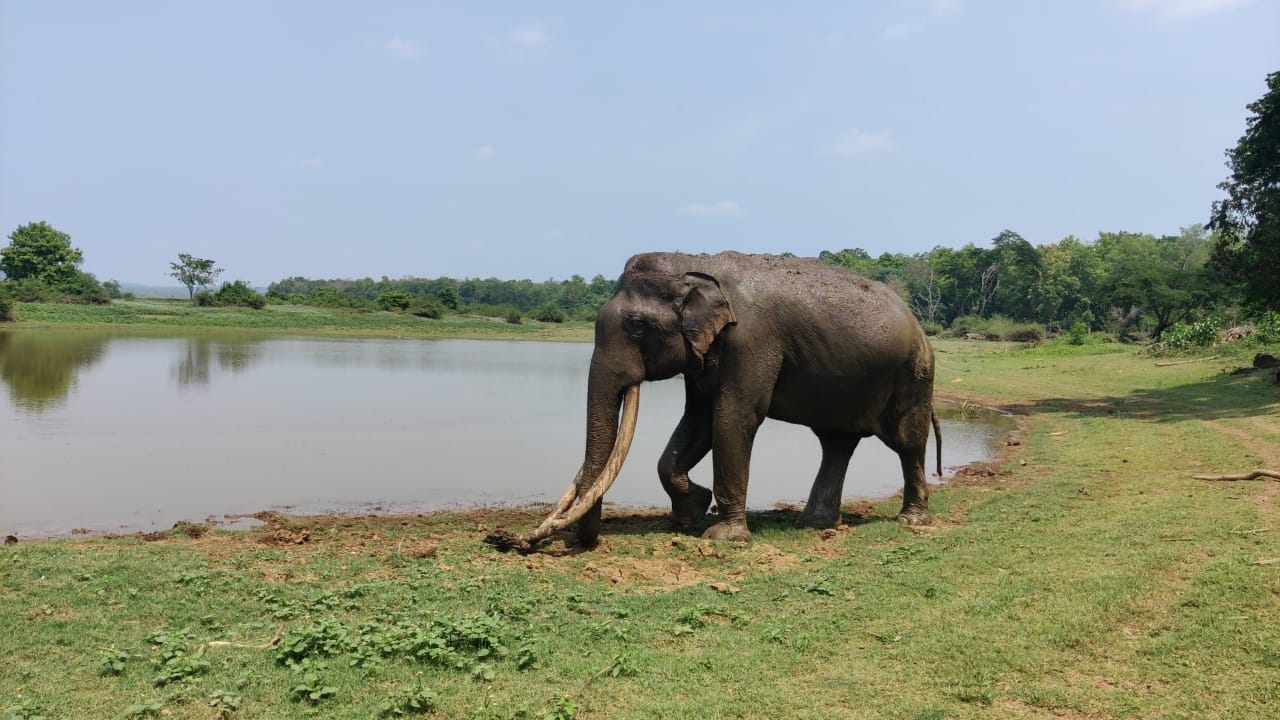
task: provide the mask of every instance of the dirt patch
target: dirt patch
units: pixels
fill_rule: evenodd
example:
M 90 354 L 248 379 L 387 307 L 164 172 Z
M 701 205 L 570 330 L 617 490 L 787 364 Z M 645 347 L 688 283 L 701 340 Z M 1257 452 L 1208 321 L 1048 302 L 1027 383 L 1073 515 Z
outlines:
M 602 562 L 589 562 L 583 567 L 582 574 L 589 579 L 603 580 L 613 584 L 620 584 L 626 582 L 658 586 L 667 590 L 698 584 L 703 581 L 704 575 L 686 562 L 679 559 L 662 559 L 612 558 Z
M 1008 699 L 1000 702 L 999 706 L 1009 717 L 1030 718 L 1051 718 L 1057 720 L 1093 720 L 1099 716 L 1090 715 L 1063 708 L 1053 708 L 1049 709 L 1036 707 L 1015 699 Z

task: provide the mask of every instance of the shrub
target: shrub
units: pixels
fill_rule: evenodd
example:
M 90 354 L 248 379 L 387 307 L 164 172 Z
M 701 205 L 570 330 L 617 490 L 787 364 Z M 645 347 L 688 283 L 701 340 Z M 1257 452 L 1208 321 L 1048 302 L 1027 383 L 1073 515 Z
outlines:
M 444 306 L 436 300 L 431 298 L 417 298 L 410 305 L 409 312 L 414 316 L 431 319 L 440 319 L 444 313 Z
M 1002 329 L 1000 333 L 1001 339 L 1011 342 L 1016 342 L 1032 344 L 1038 344 L 1044 340 L 1044 329 L 1039 325 L 1027 323 L 1014 324 Z
M 239 280 L 231 282 L 224 282 L 221 287 L 214 295 L 215 304 L 221 306 L 235 306 L 248 307 L 254 309 L 262 309 L 266 303 L 265 297 L 250 286 L 244 281 Z
M 251 287 L 244 281 L 237 280 L 233 282 L 224 282 L 217 292 L 202 290 L 194 294 L 193 300 L 196 305 L 203 307 L 248 307 L 254 309 L 262 309 L 266 304 L 266 298 Z
M 308 294 L 302 296 L 302 302 L 309 305 L 336 308 L 371 308 L 372 304 L 367 301 L 354 298 L 344 295 L 331 287 L 324 286 L 315 289 Z
M 563 323 L 566 319 L 564 311 L 556 305 L 552 303 L 547 303 L 532 311 L 531 318 L 537 321 L 555 323 Z
M 13 298 L 20 302 L 57 302 L 81 304 L 106 304 L 111 301 L 107 292 L 92 274 L 77 271 L 62 274 L 56 283 L 33 277 L 7 282 Z
M 507 318 L 513 312 L 520 313 L 519 309 L 511 305 L 506 304 L 500 305 L 496 305 L 481 303 L 473 303 L 462 308 L 461 312 L 468 314 L 494 318 Z
M 110 297 L 94 275 L 81 271 L 76 271 L 59 279 L 54 286 L 59 302 L 83 304 L 110 304 Z
M 1067 334 L 1067 343 L 1074 346 L 1083 346 L 1088 339 L 1090 332 L 1088 326 L 1083 322 L 1077 322 L 1072 325 Z
M 963 336 L 969 334 L 977 334 L 985 336 L 989 339 L 997 339 L 998 336 L 993 336 L 988 332 L 991 321 L 976 315 L 968 315 L 955 318 L 952 322 L 950 329 L 951 333 L 958 336 Z
M 1271 311 L 1266 313 L 1256 322 L 1254 334 L 1250 337 L 1257 343 L 1265 345 L 1280 344 L 1280 312 Z
M 1157 341 L 1141 349 L 1140 353 L 1151 356 L 1159 356 L 1176 353 L 1185 353 L 1195 349 L 1212 346 L 1218 342 L 1221 321 L 1213 316 L 1189 324 L 1180 322 L 1175 323 L 1164 331 Z
M 14 304 L 8 289 L 4 284 L 0 284 L 0 322 L 7 322 L 16 320 L 16 314 L 14 310 Z
M 927 336 L 936 336 L 943 332 L 944 328 L 941 323 L 930 321 L 920 321 L 920 325 Z
M 380 310 L 389 311 L 404 311 L 409 309 L 414 300 L 413 296 L 403 290 L 389 289 L 381 292 L 376 297 L 375 304 Z
M 119 282 L 113 279 L 102 282 L 102 286 L 109 298 L 113 300 L 118 299 L 123 299 L 130 300 L 135 299 L 134 293 L 123 291 Z
M 519 311 L 513 308 L 506 314 L 505 321 L 510 324 L 522 324 L 523 320 Z
M 995 315 L 989 318 L 983 318 L 979 316 L 970 315 L 957 317 L 951 324 L 951 334 L 961 336 L 972 334 L 980 335 L 989 340 L 1002 340 L 1012 342 L 1035 343 L 1042 342 L 1045 336 L 1045 329 L 1040 324 L 1017 322 L 1001 315 Z
M 1221 322 L 1216 318 L 1211 317 L 1189 324 L 1177 322 L 1160 335 L 1160 342 L 1174 349 L 1184 350 L 1196 347 L 1207 347 L 1217 343 Z
M 20 280 L 11 280 L 6 283 L 13 299 L 19 302 L 47 302 L 52 300 L 54 296 L 54 290 L 42 281 L 35 278 L 25 278 Z

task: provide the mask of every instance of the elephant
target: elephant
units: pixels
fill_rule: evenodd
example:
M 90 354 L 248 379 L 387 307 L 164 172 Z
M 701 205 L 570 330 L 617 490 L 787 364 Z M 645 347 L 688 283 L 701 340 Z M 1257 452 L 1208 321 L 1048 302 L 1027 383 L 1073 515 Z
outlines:
M 719 516 L 702 537 L 745 542 L 751 538 L 746 516 L 749 463 L 755 436 L 765 417 L 810 426 L 820 442 L 823 458 L 797 526 L 832 527 L 839 523 L 842 489 L 849 461 L 860 440 L 873 435 L 898 454 L 905 483 L 899 520 L 911 525 L 930 523 L 925 465 L 930 426 L 938 439 L 938 471 L 941 475 L 941 436 L 933 408 L 934 354 L 923 330 L 906 304 L 888 286 L 816 259 L 725 252 L 713 255 L 646 253 L 629 258 L 612 298 L 598 310 L 588 380 L 585 454 L 582 468 L 552 516 L 572 507 L 572 516 L 560 516 L 559 528 L 577 521 L 577 544 L 593 548 L 599 539 L 602 498 L 620 468 L 634 431 L 638 384 L 683 375 L 686 408 L 657 464 L 658 476 L 671 502 L 676 527 L 694 531 L 705 519 L 714 498 Z M 712 490 L 691 481 L 688 473 L 710 452 L 714 458 Z

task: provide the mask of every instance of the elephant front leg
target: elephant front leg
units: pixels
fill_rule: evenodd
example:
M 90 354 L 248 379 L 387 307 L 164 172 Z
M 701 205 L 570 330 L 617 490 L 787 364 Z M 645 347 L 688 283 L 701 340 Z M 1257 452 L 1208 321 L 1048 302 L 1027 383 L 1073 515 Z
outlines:
M 718 509 L 720 520 L 705 531 L 702 536 L 707 539 L 746 542 L 752 538 L 746 519 L 746 495 L 749 476 L 749 463 L 755 435 L 763 418 L 763 412 L 754 418 L 718 412 L 713 431 L 714 494 Z
M 678 529 L 693 530 L 704 520 L 713 498 L 710 490 L 691 481 L 687 473 L 710 452 L 712 445 L 709 414 L 692 412 L 688 408 L 672 435 L 658 463 L 658 473 L 660 481 L 671 500 L 673 521 Z

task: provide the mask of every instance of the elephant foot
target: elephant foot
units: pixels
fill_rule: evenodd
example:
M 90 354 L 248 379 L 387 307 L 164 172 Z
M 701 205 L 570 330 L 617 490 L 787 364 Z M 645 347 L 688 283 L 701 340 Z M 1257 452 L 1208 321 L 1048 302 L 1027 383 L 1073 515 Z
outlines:
M 701 536 L 706 539 L 746 543 L 750 541 L 752 535 L 744 521 L 737 522 L 721 521 L 708 528 Z
M 672 497 L 672 516 L 675 526 L 680 529 L 689 530 L 695 529 L 702 523 L 713 500 L 713 493 L 708 489 L 689 481 L 686 493 Z
M 578 523 L 576 530 L 576 543 L 580 548 L 591 549 L 597 546 L 601 525 L 602 507 L 599 501 L 595 507 L 587 512 Z
M 899 522 L 909 526 L 920 526 L 931 525 L 933 520 L 927 509 L 917 508 L 906 508 L 904 507 L 896 517 Z
M 795 522 L 795 528 L 832 528 L 837 526 L 841 519 L 841 515 L 838 509 L 833 511 L 817 510 L 811 512 L 807 505 Z

